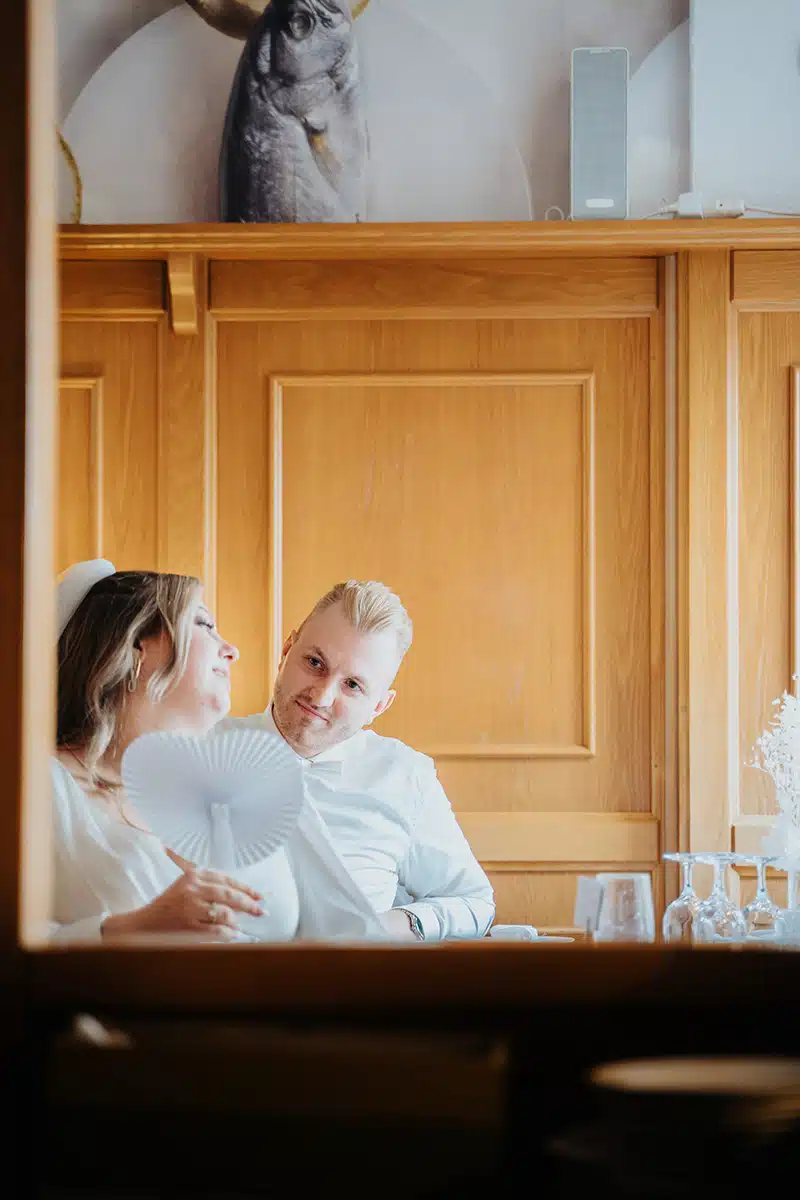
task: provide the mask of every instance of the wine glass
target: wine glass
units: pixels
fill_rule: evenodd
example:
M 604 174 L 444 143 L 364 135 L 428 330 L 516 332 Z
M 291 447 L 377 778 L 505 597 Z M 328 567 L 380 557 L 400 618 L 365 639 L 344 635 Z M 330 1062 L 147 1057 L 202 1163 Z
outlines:
M 692 885 L 692 876 L 696 854 L 671 852 L 663 855 L 664 860 L 679 862 L 681 866 L 682 877 L 680 894 L 665 910 L 662 921 L 662 935 L 665 942 L 691 942 L 694 921 L 701 902 Z
M 692 938 L 694 942 L 705 943 L 722 941 L 729 942 L 743 941 L 748 929 L 741 911 L 728 896 L 725 884 L 725 873 L 728 866 L 736 860 L 736 855 L 729 852 L 697 854 L 694 861 L 714 865 L 714 883 L 709 895 L 698 907 L 692 924 Z
M 781 910 L 770 898 L 766 885 L 766 868 L 777 860 L 773 857 L 754 855 L 737 855 L 735 862 L 744 865 L 755 865 L 757 872 L 757 885 L 756 894 L 753 899 L 742 911 L 748 936 L 761 936 L 774 934 L 775 922 L 779 918 Z

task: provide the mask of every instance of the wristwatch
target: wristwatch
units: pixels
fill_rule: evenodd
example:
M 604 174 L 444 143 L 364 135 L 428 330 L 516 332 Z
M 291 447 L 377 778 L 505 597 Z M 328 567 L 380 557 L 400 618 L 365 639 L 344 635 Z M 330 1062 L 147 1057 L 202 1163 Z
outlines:
M 402 908 L 401 910 L 408 918 L 410 928 L 412 933 L 417 940 L 421 941 L 425 941 L 425 933 L 421 922 L 416 913 L 408 909 Z

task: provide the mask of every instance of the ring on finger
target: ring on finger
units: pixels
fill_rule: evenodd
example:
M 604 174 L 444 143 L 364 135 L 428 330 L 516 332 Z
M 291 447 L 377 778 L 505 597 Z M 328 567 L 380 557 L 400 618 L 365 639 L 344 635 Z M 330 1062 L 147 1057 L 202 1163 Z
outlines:
M 220 907 L 213 901 L 208 904 L 208 914 L 207 918 L 209 923 L 216 924 L 219 918 Z

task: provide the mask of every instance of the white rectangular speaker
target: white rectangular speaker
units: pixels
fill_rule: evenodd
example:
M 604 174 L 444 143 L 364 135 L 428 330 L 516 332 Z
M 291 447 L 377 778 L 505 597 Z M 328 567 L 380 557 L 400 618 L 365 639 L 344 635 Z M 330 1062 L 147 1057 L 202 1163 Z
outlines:
M 628 100 L 629 56 L 627 48 L 616 47 L 574 48 L 571 58 L 570 99 L 570 202 L 572 219 L 625 219 L 628 215 Z

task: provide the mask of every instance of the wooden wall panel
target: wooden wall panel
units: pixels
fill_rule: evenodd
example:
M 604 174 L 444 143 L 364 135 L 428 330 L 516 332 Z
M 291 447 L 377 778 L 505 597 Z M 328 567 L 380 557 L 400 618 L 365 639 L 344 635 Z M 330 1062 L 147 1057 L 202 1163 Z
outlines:
M 225 318 L 250 316 L 262 320 L 334 319 L 421 319 L 440 320 L 446 317 L 486 316 L 493 319 L 522 317 L 642 315 L 654 312 L 658 304 L 656 259 L 527 259 L 519 257 L 507 261 L 472 259 L 463 261 L 419 263 L 383 261 L 363 262 L 212 262 L 210 267 L 211 309 Z
M 434 754 L 442 781 L 477 852 L 494 870 L 529 875 L 564 865 L 586 869 L 653 869 L 661 849 L 663 729 L 651 716 L 651 702 L 664 713 L 664 635 L 663 570 L 663 390 L 651 386 L 650 361 L 664 361 L 648 318 L 542 318 L 535 321 L 426 320 L 258 320 L 217 311 L 218 465 L 218 620 L 242 652 L 234 695 L 235 712 L 256 712 L 267 704 L 282 639 L 333 582 L 348 577 L 382 578 L 401 594 L 415 622 L 415 643 L 398 677 L 398 700 L 378 729 Z
M 755 741 L 773 716 L 772 702 L 785 690 L 797 691 L 800 647 L 800 412 L 800 294 L 797 252 L 754 251 L 734 254 L 733 282 L 737 352 L 738 458 L 738 611 L 739 615 L 737 776 L 732 815 L 734 846 L 743 853 L 759 853 L 776 811 L 774 787 L 769 777 L 749 767 Z
M 102 537 L 97 551 L 114 562 L 118 569 L 157 568 L 159 564 L 158 544 L 159 476 L 159 332 L 157 323 L 133 323 L 65 322 L 62 334 L 62 375 L 103 378 L 103 414 L 101 451 Z M 68 464 L 69 476 L 62 475 L 60 491 L 83 498 L 88 482 L 82 474 L 85 455 Z
M 62 377 L 60 384 L 59 409 L 57 523 L 56 536 L 56 572 L 60 573 L 76 561 L 101 556 L 103 543 L 103 455 L 102 382 L 100 378 L 79 377 Z
M 595 630 L 594 379 L 583 373 L 499 375 L 427 375 L 410 372 L 401 375 L 274 377 L 272 403 L 281 407 L 282 527 L 287 536 L 279 549 L 284 606 L 299 610 L 324 573 L 393 579 L 418 621 L 418 637 L 408 660 L 404 686 L 414 702 L 399 709 L 390 732 L 438 758 L 581 758 L 595 754 Z M 307 522 L 308 511 L 354 514 L 333 532 L 328 522 Z
M 770 718 L 772 701 L 785 690 L 793 690 L 795 613 L 793 600 L 796 560 L 794 541 L 798 527 L 797 499 L 793 494 L 792 479 L 798 457 L 792 437 L 797 400 L 797 371 L 800 366 L 800 311 L 796 313 L 746 312 L 739 315 L 739 415 L 740 463 L 739 574 L 740 656 L 739 711 L 741 775 L 739 817 L 751 817 L 775 812 L 774 789 L 770 778 L 744 765 L 752 758 L 754 742 Z
M 740 500 L 739 578 L 740 647 L 739 710 L 739 802 L 733 815 L 735 847 L 743 853 L 758 853 L 776 811 L 775 788 L 769 776 L 746 765 L 752 761 L 754 744 L 773 714 L 772 701 L 784 691 L 798 691 L 798 603 L 800 514 L 799 507 L 800 312 L 740 312 L 739 321 Z
M 733 273 L 732 296 L 734 303 L 741 308 L 748 308 L 764 312 L 785 309 L 796 311 L 800 308 L 800 251 L 754 250 L 737 252 L 733 256 Z
M 159 561 L 170 571 L 198 576 L 204 584 L 207 600 L 214 608 L 216 592 L 215 540 L 216 454 L 216 422 L 214 380 L 214 335 L 207 316 L 206 264 L 203 259 L 183 264 L 183 270 L 194 275 L 194 290 L 184 276 L 183 281 L 191 296 L 184 294 L 178 311 L 195 315 L 196 334 L 173 332 L 164 319 L 159 324 L 160 381 L 159 412 Z
M 62 314 L 73 319 L 96 320 L 109 320 L 153 319 L 165 310 L 165 275 L 163 263 L 146 261 L 112 262 L 73 261 L 60 263 L 60 301 Z
M 171 331 L 165 305 L 163 264 L 155 262 L 62 263 L 62 285 L 65 289 L 62 326 L 58 570 L 87 555 L 108 556 L 120 568 L 155 568 L 197 575 L 207 584 L 208 599 L 214 603 L 214 470 L 213 339 L 207 340 L 206 263 L 186 255 L 177 278 L 185 290 L 178 301 L 180 333 Z M 186 335 L 187 305 L 193 306 L 198 332 Z
M 508 622 L 522 635 L 538 621 L 529 573 L 558 527 L 562 535 L 571 529 L 557 514 L 562 497 L 556 486 L 558 468 L 581 478 L 581 458 L 553 460 L 548 475 L 542 448 L 531 441 L 535 389 L 517 401 L 518 444 L 492 444 L 497 403 L 509 404 L 496 386 L 460 388 L 465 415 L 479 393 L 485 402 L 487 460 L 478 462 L 478 425 L 457 422 L 450 388 L 451 418 L 444 422 L 444 401 L 427 386 L 349 391 L 309 383 L 302 397 L 292 384 L 279 422 L 269 415 L 270 381 L 293 377 L 299 363 L 310 376 L 354 375 L 370 366 L 384 376 L 402 371 L 492 372 L 497 370 L 574 372 L 576 361 L 594 367 L 597 403 L 597 655 L 598 745 L 576 784 L 570 760 L 537 759 L 535 786 L 528 761 L 502 758 L 441 761 L 442 778 L 462 809 L 485 809 L 487 791 L 504 810 L 563 809 L 651 810 L 649 706 L 650 680 L 648 334 L 647 323 L 592 320 L 537 323 L 535 338 L 526 323 L 285 324 L 222 322 L 219 329 L 219 618 L 242 651 L 235 700 L 238 712 L 262 708 L 269 698 L 277 637 L 299 622 L 318 595 L 339 578 L 355 574 L 388 579 L 405 598 L 416 621 L 417 642 L 401 671 L 398 702 L 381 726 L 387 734 L 410 734 L 417 704 L 442 707 L 447 689 L 495 677 L 499 708 L 508 711 L 508 678 L 521 668 L 507 641 L 495 660 L 491 646 Z M 500 529 L 517 493 L 529 496 L 532 472 L 551 485 L 552 515 L 525 534 L 518 527 L 493 567 L 500 578 L 492 598 L 490 582 L 463 565 L 494 520 Z M 467 580 L 472 625 L 461 634 L 470 667 L 454 666 L 452 681 L 438 662 L 437 638 L 444 636 Z M 529 706 L 533 690 L 545 695 L 563 663 L 548 668 L 545 646 L 535 671 L 520 680 Z M 411 471 L 399 471 L 408 452 L 410 468 L 435 462 L 437 444 L 442 446 L 437 479 L 422 484 Z M 281 552 L 271 559 L 277 496 L 284 507 Z M 398 442 L 390 413 L 396 407 L 415 422 Z M 461 521 L 451 498 L 468 488 L 469 521 Z M 418 547 L 420 526 L 440 549 L 439 557 Z M 578 431 L 565 424 L 560 446 L 578 448 Z M 282 602 L 270 630 L 269 595 Z M 493 512 L 475 531 L 476 513 Z M 507 473 L 500 468 L 505 454 L 512 455 Z M 459 475 L 462 452 L 470 473 Z M 486 728 L 487 745 L 499 731 Z
M 213 316 L 208 306 L 206 262 L 187 258 L 169 272 L 182 286 L 156 312 L 155 275 L 127 274 L 130 263 L 103 264 L 115 305 L 85 320 L 78 300 L 103 284 L 84 270 L 63 323 L 65 393 L 83 404 L 64 417 L 64 463 L 85 482 L 93 450 L 86 440 L 88 395 L 77 381 L 99 379 L 95 409 L 103 414 L 94 493 L 100 498 L 93 549 L 123 566 L 149 566 L 200 573 L 223 631 L 242 651 L 234 692 L 234 712 L 255 712 L 268 703 L 281 640 L 335 580 L 351 576 L 386 579 L 402 595 L 415 622 L 415 644 L 400 673 L 398 701 L 379 728 L 433 754 L 448 793 L 480 857 L 502 877 L 562 874 L 573 890 L 576 872 L 629 867 L 655 869 L 660 854 L 664 808 L 663 389 L 652 379 L 652 365 L 663 361 L 654 261 L 560 264 L 477 266 L 457 320 L 447 306 L 461 272 L 394 264 L 409 293 L 393 307 L 383 265 L 356 264 L 345 280 L 345 317 L 328 310 L 321 264 L 295 269 L 295 290 L 279 320 L 270 319 L 271 273 L 287 264 L 211 264 Z M 412 316 L 402 310 L 414 288 L 444 305 Z M 609 317 L 596 297 L 601 288 L 639 315 Z M 88 546 L 89 487 L 71 514 Z M 525 284 L 529 319 L 506 319 L 510 295 L 521 296 Z M 471 310 L 494 302 L 503 319 L 476 319 Z M 377 297 L 383 319 L 356 319 Z
M 730 548 L 728 538 L 731 521 L 729 371 L 729 324 L 730 256 L 724 249 L 681 253 L 678 260 L 677 301 L 678 312 L 677 433 L 677 514 L 679 753 L 680 846 L 711 851 L 730 849 L 731 693 L 730 665 L 731 643 Z
M 498 912 L 504 914 L 498 923 L 519 924 L 535 924 L 540 931 L 564 932 L 582 942 L 585 935 L 573 926 L 576 889 L 580 872 L 562 869 L 539 872 L 493 869 L 489 867 L 489 875 L 494 889 Z M 643 867 L 643 873 L 651 875 L 651 884 L 656 892 L 654 873 Z
M 658 820 L 654 815 L 643 813 L 547 811 L 523 813 L 493 810 L 487 804 L 488 811 L 466 811 L 461 813 L 461 825 L 482 861 L 537 864 L 574 863 L 635 863 L 652 862 L 658 858 Z
M 571 871 L 533 872 L 529 870 L 499 870 L 490 868 L 488 872 L 494 890 L 498 914 L 498 923 L 509 924 L 533 924 L 540 929 L 570 930 L 573 925 L 578 873 Z

